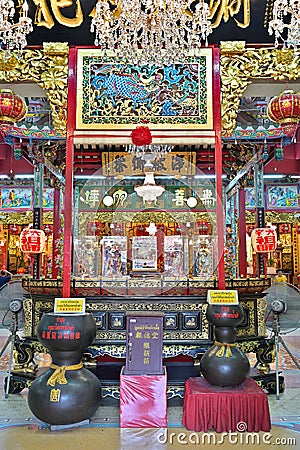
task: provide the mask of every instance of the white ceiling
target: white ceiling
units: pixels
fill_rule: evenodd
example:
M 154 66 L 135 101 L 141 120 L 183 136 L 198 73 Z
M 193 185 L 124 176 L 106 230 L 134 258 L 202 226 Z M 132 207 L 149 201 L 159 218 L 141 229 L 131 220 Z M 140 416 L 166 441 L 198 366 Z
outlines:
M 300 83 L 298 79 L 296 82 L 270 82 L 270 80 L 266 80 L 265 82 L 254 82 L 249 85 L 246 89 L 243 95 L 245 97 L 272 97 L 278 95 L 285 90 L 292 90 L 297 92 L 300 91 Z
M 46 97 L 46 95 L 42 88 L 40 88 L 37 84 L 33 83 L 1 83 L 0 85 L 0 89 L 10 89 L 14 91 L 17 94 L 23 97 Z

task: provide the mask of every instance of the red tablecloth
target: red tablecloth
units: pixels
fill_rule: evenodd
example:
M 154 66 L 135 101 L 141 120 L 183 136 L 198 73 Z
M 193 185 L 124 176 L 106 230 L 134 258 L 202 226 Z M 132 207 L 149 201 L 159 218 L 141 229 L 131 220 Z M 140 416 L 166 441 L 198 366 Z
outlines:
M 240 386 L 232 388 L 224 388 L 210 385 L 205 379 L 198 377 L 194 378 L 190 378 L 186 381 L 185 388 L 182 423 L 187 429 L 195 431 L 207 431 L 213 428 L 216 432 L 231 431 L 246 431 L 250 432 L 269 431 L 271 427 L 268 400 L 266 395 L 253 379 L 249 378 Z
M 163 428 L 167 426 L 167 378 L 166 367 L 164 365 L 164 375 L 123 375 L 124 367 L 122 369 L 120 377 L 120 428 Z

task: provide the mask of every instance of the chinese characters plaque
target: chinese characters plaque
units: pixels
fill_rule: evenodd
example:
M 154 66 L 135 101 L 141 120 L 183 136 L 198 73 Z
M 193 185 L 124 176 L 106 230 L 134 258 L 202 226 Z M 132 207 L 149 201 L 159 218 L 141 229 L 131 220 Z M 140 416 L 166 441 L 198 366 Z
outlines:
M 163 313 L 131 313 L 126 315 L 127 323 L 127 334 L 126 357 L 126 367 L 124 373 L 127 375 L 155 375 L 163 373 L 162 360 L 163 332 Z

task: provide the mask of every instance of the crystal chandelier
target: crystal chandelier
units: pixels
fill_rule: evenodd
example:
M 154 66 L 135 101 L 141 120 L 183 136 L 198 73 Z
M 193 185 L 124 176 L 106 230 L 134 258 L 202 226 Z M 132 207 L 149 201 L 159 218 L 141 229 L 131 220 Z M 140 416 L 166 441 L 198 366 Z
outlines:
M 194 0 L 99 0 L 96 6 L 96 13 L 91 22 L 91 32 L 95 34 L 95 45 L 100 47 L 104 54 L 103 59 L 112 51 L 124 62 L 136 64 L 160 65 L 166 65 L 176 62 L 184 62 L 189 57 L 199 53 L 202 40 L 207 46 L 207 37 L 212 31 L 208 4 L 203 0 L 199 0 L 193 9 Z
M 273 20 L 270 21 L 268 31 L 271 36 L 274 32 L 275 38 L 275 47 L 278 47 L 280 41 L 282 41 L 285 47 L 289 48 L 293 47 L 295 52 L 299 44 L 300 46 L 300 0 L 275 0 L 273 8 Z
M 9 54 L 14 49 L 18 50 L 22 50 L 27 44 L 26 38 L 27 34 L 33 30 L 32 25 L 32 20 L 28 16 L 28 5 L 26 0 L 19 0 L 18 5 L 19 10 L 20 8 L 20 14 L 19 21 L 15 23 L 13 20 L 15 15 L 14 0 L 0 0 L 0 36 L 1 44 L 6 47 L 6 53 Z
M 138 196 L 142 197 L 143 199 L 144 204 L 151 204 L 152 202 L 156 203 L 156 199 L 165 191 L 165 187 L 156 185 L 154 177 L 154 173 L 149 171 L 150 172 L 145 172 L 145 177 L 143 185 L 139 186 L 135 186 L 134 189 Z

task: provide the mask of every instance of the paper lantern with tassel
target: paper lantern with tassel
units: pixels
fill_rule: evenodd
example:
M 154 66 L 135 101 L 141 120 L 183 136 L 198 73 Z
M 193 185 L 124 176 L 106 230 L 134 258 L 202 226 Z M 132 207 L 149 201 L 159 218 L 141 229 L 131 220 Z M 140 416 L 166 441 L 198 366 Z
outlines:
M 289 136 L 293 136 L 296 130 L 298 122 L 300 118 L 300 94 L 287 90 L 272 98 L 268 105 L 267 113 L 269 118 L 273 121 L 281 125 L 285 132 Z

